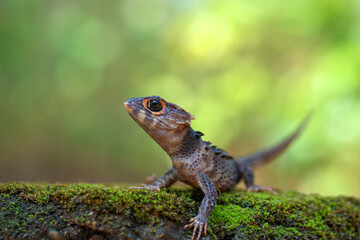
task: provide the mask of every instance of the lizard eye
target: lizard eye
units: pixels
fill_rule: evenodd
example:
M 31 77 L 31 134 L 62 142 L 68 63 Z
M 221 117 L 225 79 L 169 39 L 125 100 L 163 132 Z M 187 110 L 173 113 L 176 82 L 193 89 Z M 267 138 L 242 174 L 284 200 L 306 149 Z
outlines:
M 149 102 L 148 100 L 147 106 L 149 109 L 150 110 L 156 112 L 158 112 L 162 110 L 163 108 L 161 102 L 157 100 L 150 100 Z

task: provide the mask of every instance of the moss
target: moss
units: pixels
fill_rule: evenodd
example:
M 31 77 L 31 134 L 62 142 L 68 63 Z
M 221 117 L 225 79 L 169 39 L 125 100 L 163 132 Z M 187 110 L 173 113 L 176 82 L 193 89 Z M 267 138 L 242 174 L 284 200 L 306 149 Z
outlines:
M 87 184 L 50 184 L 7 183 L 0 186 L 0 236 L 15 236 L 21 240 L 25 236 L 36 239 L 49 229 L 55 229 L 69 238 L 83 239 L 99 234 L 109 238 L 175 238 L 182 239 L 182 236 L 190 236 L 191 231 L 182 229 L 188 220 L 196 215 L 203 196 L 201 192 L 191 189 L 169 189 L 159 192 L 150 192 L 143 190 L 129 190 L 120 186 L 111 186 Z M 209 234 L 213 239 L 242 238 L 263 238 L 280 239 L 284 238 L 299 239 L 307 238 L 360 239 L 360 200 L 348 197 L 323 197 L 316 195 L 306 195 L 294 192 L 282 193 L 276 196 L 265 193 L 249 193 L 241 191 L 233 191 L 221 195 L 210 217 L 209 224 Z

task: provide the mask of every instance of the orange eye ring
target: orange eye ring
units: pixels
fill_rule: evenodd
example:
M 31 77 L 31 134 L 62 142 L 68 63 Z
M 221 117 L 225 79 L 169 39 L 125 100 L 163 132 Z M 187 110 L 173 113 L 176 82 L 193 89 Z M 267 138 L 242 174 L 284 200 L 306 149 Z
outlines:
M 166 105 L 164 101 L 162 100 L 160 100 L 148 98 L 149 99 L 144 99 L 142 103 L 144 108 L 150 112 L 154 115 L 158 115 L 162 114 L 165 110 Z M 150 109 L 152 103 L 151 102 L 151 101 L 155 101 L 161 104 L 161 109 L 157 110 L 158 109 Z M 155 106 L 158 107 L 160 106 Z

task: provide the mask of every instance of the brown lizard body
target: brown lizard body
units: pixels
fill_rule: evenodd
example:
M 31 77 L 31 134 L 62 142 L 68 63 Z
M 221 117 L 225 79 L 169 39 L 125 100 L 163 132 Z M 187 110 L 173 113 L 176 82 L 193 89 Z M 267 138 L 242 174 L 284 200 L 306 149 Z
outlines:
M 279 144 L 272 148 L 243 157 L 235 159 L 222 150 L 201 139 L 203 135 L 201 132 L 195 131 L 190 127 L 191 122 L 195 117 L 180 107 L 157 96 L 152 97 L 130 98 L 124 104 L 125 108 L 133 119 L 165 150 L 172 160 L 173 166 L 160 178 L 150 185 L 144 185 L 141 187 L 132 187 L 132 189 L 145 189 L 153 191 L 158 191 L 162 188 L 168 187 L 177 181 L 180 181 L 202 190 L 205 195 L 201 204 L 198 215 L 194 218 L 190 220 L 190 224 L 186 225 L 185 228 L 194 227 L 192 240 L 197 236 L 198 240 L 203 232 L 206 236 L 208 217 L 215 206 L 218 193 L 232 189 L 243 178 L 248 191 L 268 191 L 275 194 L 273 188 L 260 186 L 254 184 L 254 175 L 252 169 L 253 166 L 269 161 L 281 154 L 300 133 L 308 121 L 308 116 L 294 133 Z

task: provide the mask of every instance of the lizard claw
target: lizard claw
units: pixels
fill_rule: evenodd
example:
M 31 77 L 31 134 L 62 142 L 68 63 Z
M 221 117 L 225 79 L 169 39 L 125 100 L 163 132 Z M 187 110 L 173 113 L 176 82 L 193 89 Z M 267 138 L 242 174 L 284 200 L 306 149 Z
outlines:
M 274 191 L 279 191 L 279 189 L 275 188 L 268 187 L 256 185 L 253 185 L 249 187 L 248 186 L 247 191 L 253 192 L 266 191 L 267 191 L 273 194 L 273 195 L 277 195 L 278 194 Z
M 184 226 L 184 228 L 189 228 L 194 227 L 193 233 L 191 239 L 192 240 L 194 240 L 197 232 L 197 235 L 196 240 L 199 240 L 203 232 L 206 237 L 207 227 L 207 221 L 200 219 L 202 218 L 198 216 L 191 219 L 190 218 L 190 223 Z
M 142 184 L 142 186 L 140 187 L 131 187 L 128 189 L 145 189 L 149 191 L 155 191 L 160 192 L 160 188 L 157 186 L 148 185 Z

